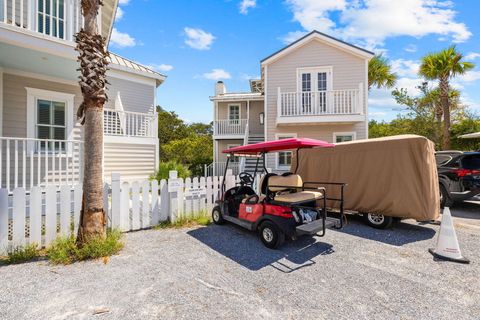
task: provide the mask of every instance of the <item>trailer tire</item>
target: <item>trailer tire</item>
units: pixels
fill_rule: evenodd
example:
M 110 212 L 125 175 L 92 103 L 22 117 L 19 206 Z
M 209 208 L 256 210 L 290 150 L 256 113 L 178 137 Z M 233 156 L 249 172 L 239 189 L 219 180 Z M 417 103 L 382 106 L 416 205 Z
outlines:
M 393 222 L 393 217 L 383 215 L 379 214 L 367 213 L 363 213 L 363 218 L 365 223 L 371 227 L 379 229 L 385 229 L 391 226 Z
M 285 239 L 285 235 L 273 222 L 269 221 L 264 221 L 259 228 L 259 235 L 262 241 L 265 246 L 271 249 L 275 249 L 279 247 L 283 243 Z
M 440 184 L 440 205 L 442 209 L 445 207 L 451 207 L 454 203 L 454 202 L 450 196 L 446 188 L 443 184 Z
M 212 220 L 215 224 L 220 225 L 224 224 L 225 222 L 225 220 L 223 219 L 220 207 L 217 206 L 213 208 L 212 213 Z

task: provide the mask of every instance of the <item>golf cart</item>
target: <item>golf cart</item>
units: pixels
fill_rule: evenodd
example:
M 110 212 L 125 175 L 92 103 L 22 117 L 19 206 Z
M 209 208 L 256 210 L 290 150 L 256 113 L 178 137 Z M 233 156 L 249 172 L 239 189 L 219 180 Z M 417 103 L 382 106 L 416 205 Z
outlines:
M 320 140 L 292 138 L 265 142 L 231 148 L 223 151 L 227 156 L 227 162 L 220 190 L 221 196 L 212 212 L 212 218 L 215 224 L 222 224 L 226 221 L 233 223 L 252 231 L 258 231 L 261 239 L 265 246 L 269 248 L 276 248 L 284 242 L 285 238 L 294 239 L 303 235 L 313 235 L 324 236 L 327 227 L 342 228 L 344 220 L 343 205 L 343 190 L 346 184 L 342 183 L 304 182 L 296 172 L 298 168 L 299 149 L 310 148 L 333 148 L 334 145 Z M 265 153 L 287 151 L 296 150 L 297 165 L 293 173 L 286 173 L 279 175 L 267 172 L 265 165 Z M 243 172 L 239 174 L 239 183 L 226 191 L 226 178 L 228 167 L 232 157 L 256 157 L 257 161 L 254 174 Z M 327 200 L 340 202 L 340 217 L 336 218 L 327 216 Z M 327 198 L 325 185 L 339 186 L 341 197 L 336 199 Z M 259 184 L 258 194 L 253 189 L 255 179 L 257 175 L 261 158 L 263 158 L 263 168 L 265 173 Z

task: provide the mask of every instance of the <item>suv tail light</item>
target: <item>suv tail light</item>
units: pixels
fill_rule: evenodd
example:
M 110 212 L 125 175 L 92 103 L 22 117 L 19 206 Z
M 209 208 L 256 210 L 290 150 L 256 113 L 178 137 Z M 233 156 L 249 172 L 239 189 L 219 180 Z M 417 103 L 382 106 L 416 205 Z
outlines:
M 463 177 L 467 176 L 478 175 L 480 174 L 480 170 L 464 169 L 455 169 L 450 171 L 454 173 L 458 176 L 456 177 Z

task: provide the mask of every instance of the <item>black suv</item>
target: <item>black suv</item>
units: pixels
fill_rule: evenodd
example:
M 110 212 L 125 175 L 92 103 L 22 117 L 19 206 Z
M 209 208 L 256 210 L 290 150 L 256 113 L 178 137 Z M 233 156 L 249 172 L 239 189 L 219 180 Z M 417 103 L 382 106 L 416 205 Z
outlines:
M 439 178 L 441 206 L 452 206 L 454 202 L 466 200 L 480 194 L 480 152 L 445 151 L 435 153 Z

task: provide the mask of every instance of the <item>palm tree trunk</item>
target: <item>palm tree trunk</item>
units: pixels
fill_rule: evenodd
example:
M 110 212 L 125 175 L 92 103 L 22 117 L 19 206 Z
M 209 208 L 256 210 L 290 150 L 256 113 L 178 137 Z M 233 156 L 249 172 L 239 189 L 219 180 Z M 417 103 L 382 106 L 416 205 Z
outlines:
M 84 171 L 82 208 L 77 239 L 77 244 L 81 245 L 93 237 L 106 237 L 106 220 L 103 205 L 103 105 L 107 99 L 106 92 L 106 72 L 108 63 L 105 39 L 98 34 L 97 25 L 97 16 L 101 0 L 82 0 L 81 4 L 85 23 L 84 28 L 76 35 L 77 49 L 79 53 L 80 71 L 81 71 L 80 84 L 83 96 L 83 101 L 78 111 L 77 115 L 81 118 L 84 125 Z
M 440 100 L 443 111 L 443 118 L 444 122 L 443 127 L 443 149 L 446 150 L 450 149 L 450 126 L 451 122 L 450 115 L 449 92 L 449 85 L 447 77 L 442 77 L 439 82 L 440 92 Z

